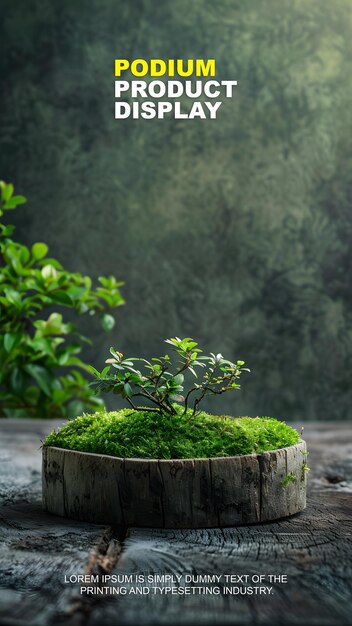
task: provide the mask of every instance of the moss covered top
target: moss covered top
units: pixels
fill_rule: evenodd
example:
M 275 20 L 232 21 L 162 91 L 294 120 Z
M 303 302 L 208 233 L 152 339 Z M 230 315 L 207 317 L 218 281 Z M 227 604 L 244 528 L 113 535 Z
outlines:
M 104 454 L 124 458 L 172 459 L 222 457 L 264 452 L 296 444 L 300 440 L 297 431 L 282 422 L 270 417 L 249 417 L 233 418 L 225 416 L 216 416 L 204 413 L 192 417 L 190 410 L 187 415 L 182 415 L 182 408 L 178 407 L 177 415 L 161 415 L 157 412 L 147 412 L 124 409 L 117 412 L 101 412 L 90 415 L 84 415 L 69 422 L 57 431 L 50 432 L 43 444 L 74 450 Z

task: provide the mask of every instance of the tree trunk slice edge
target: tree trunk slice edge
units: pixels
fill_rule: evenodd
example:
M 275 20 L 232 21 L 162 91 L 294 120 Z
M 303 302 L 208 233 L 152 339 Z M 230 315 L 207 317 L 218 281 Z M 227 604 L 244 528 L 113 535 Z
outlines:
M 298 444 L 265 453 L 203 459 L 176 459 L 172 460 L 126 459 L 47 446 L 43 446 L 43 468 L 42 475 L 43 497 L 43 508 L 54 514 L 92 523 L 106 523 L 131 527 L 172 528 L 206 528 L 227 527 L 264 522 L 289 516 L 304 510 L 306 503 L 306 491 L 307 473 L 304 469 L 307 454 L 305 442 L 301 440 Z

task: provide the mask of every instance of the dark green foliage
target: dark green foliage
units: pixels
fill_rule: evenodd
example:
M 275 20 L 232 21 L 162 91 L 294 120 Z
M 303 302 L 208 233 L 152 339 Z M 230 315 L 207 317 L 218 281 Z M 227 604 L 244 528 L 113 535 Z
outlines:
M 34 0 L 2 0 L 3 18 L 0 22 L 0 64 L 2 113 L 0 117 L 0 171 L 32 197 L 37 211 L 25 207 L 21 213 L 21 240 L 28 243 L 39 239 L 48 242 L 54 255 L 65 259 L 65 263 L 95 277 L 117 271 L 126 278 L 128 307 L 122 313 L 124 335 L 114 331 L 111 344 L 121 346 L 122 353 L 146 356 L 156 352 L 160 336 L 196 336 L 206 351 L 216 348 L 233 360 L 238 353 L 247 363 L 255 363 L 249 384 L 236 398 L 236 413 L 282 415 L 287 419 L 348 419 L 352 412 L 352 210 L 352 71 L 352 33 L 351 0 L 270 0 L 251 2 L 231 0 L 176 0 L 172 2 L 105 0 L 70 1 Z M 113 62 L 116 57 L 149 58 L 216 58 L 218 79 L 239 80 L 234 99 L 224 99 L 216 121 L 113 120 Z M 99 366 L 105 355 L 102 336 L 98 332 L 93 364 Z M 232 394 L 217 399 L 223 413 L 233 413 Z M 207 410 L 212 411 L 212 399 L 207 399 Z
M 147 412 L 123 409 L 118 412 L 101 412 L 94 415 L 85 415 L 71 421 L 56 432 L 50 433 L 43 444 L 64 448 L 130 458 L 201 458 L 229 456 L 262 452 L 292 445 L 299 441 L 298 433 L 284 423 L 269 417 L 243 418 L 220 417 L 207 414 L 203 412 L 193 417 L 191 409 L 184 415 L 182 408 L 175 404 L 175 414 L 161 414 L 157 411 Z
M 205 397 L 213 395 L 221 395 L 225 392 L 241 388 L 237 382 L 242 372 L 251 370 L 244 368 L 244 361 L 232 362 L 223 358 L 221 354 L 201 355 L 202 351 L 192 338 L 181 338 L 175 337 L 164 341 L 172 346 L 172 350 L 177 356 L 178 361 L 167 354 L 160 357 L 154 357 L 151 361 L 135 357 L 124 359 L 121 353 L 110 347 L 111 358 L 107 359 L 108 366 L 100 372 L 93 367 L 89 368 L 96 379 L 94 385 L 98 391 L 111 392 L 124 398 L 135 410 L 150 411 L 156 411 L 155 406 L 161 414 L 166 413 L 175 414 L 177 409 L 172 405 L 174 401 L 184 403 L 184 414 L 189 406 L 193 405 L 193 415 L 199 412 L 198 406 Z M 187 392 L 183 395 L 185 375 L 192 374 L 194 380 Z M 144 406 L 137 406 L 135 398 L 142 398 L 155 405 L 147 410 Z M 197 372 L 200 368 L 204 368 L 199 379 Z M 142 365 L 141 369 L 136 369 L 140 362 Z
M 77 356 L 81 351 L 81 343 L 89 340 L 77 332 L 75 324 L 64 322 L 62 313 L 56 311 L 64 307 L 73 310 L 78 314 L 99 314 L 103 328 L 108 331 L 114 326 L 114 318 L 107 311 L 124 303 L 118 287 L 123 283 L 117 283 L 113 277 L 99 279 L 100 285 L 95 289 L 91 289 L 92 281 L 88 276 L 66 271 L 58 261 L 47 256 L 48 248 L 44 243 L 35 243 L 29 248 L 11 239 L 14 227 L 0 223 L 0 416 L 53 418 L 61 416 L 73 417 L 85 410 L 104 406 L 102 400 L 94 395 L 82 373 L 88 366 Z M 7 211 L 26 201 L 24 196 L 13 196 L 13 186 L 0 181 L 0 217 Z

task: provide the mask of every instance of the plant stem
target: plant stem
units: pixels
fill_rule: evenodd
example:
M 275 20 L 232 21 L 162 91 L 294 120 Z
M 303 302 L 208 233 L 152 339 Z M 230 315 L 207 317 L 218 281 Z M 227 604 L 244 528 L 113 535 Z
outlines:
M 191 394 L 198 389 L 200 388 L 198 387 L 193 387 L 187 394 L 185 398 L 185 407 L 183 413 L 184 416 L 187 411 L 188 407 L 188 401 Z
M 170 409 L 162 403 L 153 397 L 150 393 L 145 390 L 145 392 L 140 392 L 135 394 L 134 393 L 132 397 L 144 397 L 148 399 L 156 405 L 161 413 L 164 412 L 171 413 L 169 414 L 174 414 L 174 410 L 172 406 L 170 404 Z M 143 406 L 142 409 L 140 407 L 136 407 L 136 410 L 144 410 Z M 155 409 L 151 409 L 149 410 L 153 410 Z

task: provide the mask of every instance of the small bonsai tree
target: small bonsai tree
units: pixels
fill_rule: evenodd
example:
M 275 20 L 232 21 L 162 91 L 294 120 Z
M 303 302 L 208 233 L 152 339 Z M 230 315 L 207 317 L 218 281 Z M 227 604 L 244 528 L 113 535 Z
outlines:
M 107 366 L 100 372 L 91 366 L 90 370 L 96 379 L 93 383 L 98 391 L 107 392 L 112 392 L 123 397 L 135 411 L 158 411 L 162 414 L 176 415 L 176 410 L 172 403 L 184 403 L 184 414 L 192 407 L 191 416 L 199 413 L 199 405 L 204 398 L 210 395 L 218 395 L 240 388 L 238 380 L 242 372 L 251 370 L 244 367 L 245 362 L 240 360 L 235 363 L 225 359 L 219 354 L 201 355 L 202 351 L 194 340 L 190 338 L 181 339 L 177 337 L 165 340 L 167 344 L 171 345 L 173 351 L 178 357 L 176 361 L 168 354 L 148 360 L 141 358 L 123 358 L 123 354 L 112 348 L 110 349 L 111 357 L 106 360 Z M 193 376 L 193 382 L 187 392 L 183 395 L 185 376 L 189 373 Z M 136 403 L 136 398 L 141 398 L 155 406 L 149 407 Z M 143 363 L 142 371 L 136 367 L 135 363 Z M 200 371 L 202 375 L 198 377 Z
M 82 371 L 89 367 L 77 356 L 80 352 L 82 342 L 90 342 L 87 338 L 78 333 L 74 324 L 65 322 L 60 309 L 65 308 L 72 309 L 78 314 L 98 314 L 103 328 L 108 332 L 115 325 L 110 310 L 124 303 L 119 288 L 123 283 L 118 283 L 114 277 L 99 277 L 99 287 L 93 290 L 91 279 L 78 273 L 69 272 L 56 260 L 47 256 L 48 248 L 45 243 L 34 243 L 30 249 L 10 238 L 15 228 L 0 222 L 0 357 L 1 361 L 0 382 L 0 416 L 29 417 L 40 417 L 44 418 L 64 416 L 73 417 L 87 409 L 97 409 L 105 407 L 103 401 L 95 395 Z M 26 201 L 23 196 L 13 194 L 13 185 L 0 181 L 0 216 Z

